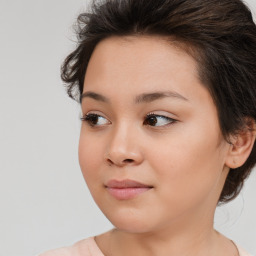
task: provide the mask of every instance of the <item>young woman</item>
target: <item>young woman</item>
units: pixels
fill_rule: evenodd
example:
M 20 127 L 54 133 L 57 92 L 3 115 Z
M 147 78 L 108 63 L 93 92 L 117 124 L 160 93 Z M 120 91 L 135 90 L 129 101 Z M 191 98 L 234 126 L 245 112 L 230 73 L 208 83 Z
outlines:
M 115 256 L 119 255 L 148 256 L 154 255 L 161 256 L 244 256 L 249 254 L 213 228 L 214 213 L 218 204 L 228 202 L 237 196 L 256 162 L 255 130 L 256 110 L 256 29 L 250 10 L 239 0 L 107 0 L 94 3 L 91 13 L 82 13 L 78 19 L 78 48 L 66 58 L 62 68 L 62 79 L 66 82 L 69 96 L 80 101 L 83 115 L 82 120 L 79 150 L 79 159 L 82 172 L 92 195 L 98 206 L 115 227 L 109 232 L 77 242 L 75 245 L 48 252 L 43 256 L 90 256 Z

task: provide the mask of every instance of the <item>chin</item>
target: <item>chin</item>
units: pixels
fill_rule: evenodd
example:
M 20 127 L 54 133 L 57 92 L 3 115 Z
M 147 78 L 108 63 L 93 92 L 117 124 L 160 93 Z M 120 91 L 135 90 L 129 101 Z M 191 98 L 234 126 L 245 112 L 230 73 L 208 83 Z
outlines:
M 154 223 L 144 216 L 140 216 L 140 214 L 137 214 L 131 211 L 124 211 L 121 213 L 120 211 L 119 213 L 115 212 L 116 213 L 111 212 L 111 214 L 104 214 L 113 225 L 115 227 L 119 230 L 121 230 L 130 233 L 146 233 L 151 232 L 154 228 L 152 224 Z

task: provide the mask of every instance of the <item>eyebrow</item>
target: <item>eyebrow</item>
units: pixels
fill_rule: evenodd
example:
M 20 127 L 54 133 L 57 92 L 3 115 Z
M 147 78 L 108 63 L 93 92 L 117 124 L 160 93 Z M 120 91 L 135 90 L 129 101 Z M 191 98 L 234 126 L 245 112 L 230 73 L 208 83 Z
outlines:
M 188 101 L 188 99 L 176 92 L 171 91 L 167 91 L 165 92 L 160 92 L 144 93 L 140 95 L 138 95 L 135 99 L 135 103 L 146 103 L 154 101 L 160 99 L 170 97 L 177 98 L 186 101 Z
M 170 91 L 166 91 L 162 92 L 163 91 L 160 92 L 144 93 L 137 96 L 136 97 L 134 101 L 136 104 L 141 103 L 147 103 L 164 98 L 170 97 L 180 99 L 186 101 L 188 101 L 188 99 L 176 92 Z M 111 101 L 103 95 L 90 91 L 83 93 L 80 98 L 80 104 L 82 101 L 82 99 L 87 97 L 99 101 L 106 103 L 108 103 Z
M 84 93 L 80 96 L 80 104 L 82 101 L 82 99 L 87 97 L 90 98 L 95 99 L 95 100 L 108 103 L 109 101 L 106 97 L 100 94 L 93 92 L 89 91 Z

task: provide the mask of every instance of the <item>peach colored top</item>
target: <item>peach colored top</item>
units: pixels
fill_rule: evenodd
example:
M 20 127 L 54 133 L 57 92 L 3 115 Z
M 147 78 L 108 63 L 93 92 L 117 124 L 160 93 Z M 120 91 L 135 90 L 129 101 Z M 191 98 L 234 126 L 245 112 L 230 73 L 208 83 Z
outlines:
M 97 245 L 93 237 L 91 237 L 80 241 L 69 247 L 65 247 L 58 249 L 52 250 L 42 254 L 38 255 L 39 256 L 104 256 Z M 240 256 L 254 256 L 250 254 L 246 252 L 246 251 L 236 244 L 235 245 L 237 246 L 239 253 Z

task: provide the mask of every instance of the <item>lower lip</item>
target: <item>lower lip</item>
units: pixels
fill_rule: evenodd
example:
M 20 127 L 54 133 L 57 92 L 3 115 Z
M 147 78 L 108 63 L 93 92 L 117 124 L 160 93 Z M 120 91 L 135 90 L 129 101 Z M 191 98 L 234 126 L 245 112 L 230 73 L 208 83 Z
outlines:
M 126 200 L 134 198 L 139 195 L 151 189 L 150 187 L 146 187 L 130 188 L 110 188 L 108 187 L 107 189 L 110 194 L 111 195 L 115 198 L 119 200 Z

